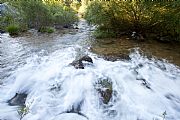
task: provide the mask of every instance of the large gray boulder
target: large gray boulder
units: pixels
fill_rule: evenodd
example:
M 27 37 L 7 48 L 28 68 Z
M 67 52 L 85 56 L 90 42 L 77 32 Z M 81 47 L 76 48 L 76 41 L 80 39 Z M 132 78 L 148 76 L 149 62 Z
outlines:
M 24 106 L 25 105 L 26 97 L 27 99 L 27 94 L 25 93 L 16 93 L 14 97 L 9 100 L 8 99 L 8 104 L 11 106 Z
M 11 7 L 13 6 L 8 5 L 7 1 L 6 3 L 1 3 L 0 6 L 0 16 L 3 16 L 9 14 L 14 16 L 15 17 L 17 13 L 18 12 L 14 9 L 16 8 Z

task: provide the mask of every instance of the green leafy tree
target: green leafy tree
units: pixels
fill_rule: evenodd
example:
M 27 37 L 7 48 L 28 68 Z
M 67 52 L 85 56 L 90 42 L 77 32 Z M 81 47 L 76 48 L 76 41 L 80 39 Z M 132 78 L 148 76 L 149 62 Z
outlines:
M 96 25 L 97 25 L 99 30 L 108 31 L 112 31 L 117 34 L 121 32 L 131 32 L 135 31 L 144 35 L 145 36 L 147 36 L 151 34 L 156 34 L 156 36 L 169 36 L 169 39 L 178 40 L 180 35 L 180 26 L 180 21 L 179 23 L 180 17 L 179 13 L 180 9 L 180 2 L 178 1 L 151 1 L 143 0 L 139 1 L 133 0 L 129 1 L 121 0 L 122 1 L 114 0 L 94 0 L 88 5 L 85 17 L 89 23 Z
M 20 8 L 25 21 L 27 22 L 28 26 L 34 28 L 38 28 L 38 29 L 43 26 L 50 26 L 52 23 L 52 15 L 48 9 L 48 7 L 40 0 L 31 0 L 25 1 L 27 0 L 21 0 L 20 4 Z

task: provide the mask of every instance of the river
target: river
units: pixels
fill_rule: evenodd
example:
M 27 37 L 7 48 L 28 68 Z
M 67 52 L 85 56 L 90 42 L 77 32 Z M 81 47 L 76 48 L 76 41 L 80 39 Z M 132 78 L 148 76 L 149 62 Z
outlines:
M 37 33 L 32 30 L 22 36 L 14 38 L 5 33 L 0 35 L 0 120 L 20 120 L 19 107 L 17 106 L 11 106 L 6 102 L 11 99 L 16 93 L 27 93 L 27 98 L 25 104 L 28 109 L 27 113 L 23 116 L 22 120 L 105 120 L 180 120 L 180 67 L 176 64 L 170 63 L 166 60 L 158 59 L 155 57 L 150 58 L 143 54 L 141 52 L 140 48 L 134 47 L 129 54 L 129 59 L 110 61 L 106 60 L 99 54 L 93 51 L 92 45 L 96 44 L 90 35 L 92 28 L 87 25 L 86 21 L 82 20 L 78 23 L 79 30 L 66 30 L 63 35 L 61 30 L 51 34 L 41 34 Z M 97 81 L 102 78 L 108 78 L 112 85 L 113 94 L 110 100 L 106 105 L 102 101 L 101 96 L 95 88 Z M 88 55 L 93 59 L 93 64 L 85 64 L 85 69 L 76 69 L 68 64 L 83 55 Z M 69 113 L 65 112 L 73 106 L 78 106 L 81 102 L 80 111 L 83 115 L 75 113 Z

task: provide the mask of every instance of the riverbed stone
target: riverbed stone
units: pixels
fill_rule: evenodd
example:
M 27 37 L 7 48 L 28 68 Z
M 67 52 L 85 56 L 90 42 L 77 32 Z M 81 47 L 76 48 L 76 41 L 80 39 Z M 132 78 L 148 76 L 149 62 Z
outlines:
M 77 69 L 84 69 L 84 66 L 83 61 L 90 62 L 88 63 L 93 63 L 93 62 L 92 58 L 87 55 L 84 56 L 79 59 L 75 60 L 71 63 L 69 64 L 75 67 Z
M 93 63 L 93 62 L 92 58 L 87 55 L 84 56 L 79 59 L 80 61 L 84 61 L 88 62 Z
M 75 67 L 77 69 L 84 69 L 84 65 L 83 65 L 82 61 L 76 60 L 71 63 L 69 64 Z
M 108 61 L 110 61 L 114 62 L 120 60 L 127 60 L 127 61 L 131 60 L 131 59 L 128 54 L 118 54 L 114 55 L 106 55 L 102 56 L 103 58 L 104 59 Z
M 112 86 L 112 82 L 111 82 L 110 78 L 106 77 L 104 78 L 100 78 L 96 84 L 95 82 L 95 87 L 99 94 L 100 94 L 101 98 L 100 98 L 104 104 L 108 104 L 112 97 L 113 90 Z
M 8 99 L 8 104 L 11 106 L 24 106 L 25 105 L 26 97 L 27 99 L 27 94 L 25 93 L 16 93 L 14 97 L 9 100 Z
M 132 35 L 131 36 L 134 40 L 143 41 L 145 40 L 142 34 L 136 32 L 132 32 Z

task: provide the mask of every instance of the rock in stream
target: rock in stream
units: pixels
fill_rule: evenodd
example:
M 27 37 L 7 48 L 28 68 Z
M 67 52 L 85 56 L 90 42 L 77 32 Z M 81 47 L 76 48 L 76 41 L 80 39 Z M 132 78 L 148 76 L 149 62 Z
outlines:
M 95 85 L 95 89 L 97 90 L 101 97 L 101 99 L 104 104 L 108 104 L 112 97 L 113 90 L 112 85 L 112 81 L 111 83 L 110 78 L 106 77 L 108 78 L 104 77 L 106 78 L 100 78 L 96 84 Z
M 84 56 L 79 59 L 75 60 L 71 63 L 69 64 L 75 67 L 77 69 L 84 69 L 84 66 L 83 61 L 90 62 L 88 63 L 93 63 L 93 62 L 92 58 L 87 55 Z
M 25 105 L 26 97 L 27 99 L 27 94 L 25 93 L 16 93 L 14 97 L 9 100 L 8 99 L 8 104 L 11 106 L 24 106 Z

